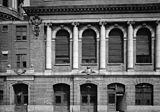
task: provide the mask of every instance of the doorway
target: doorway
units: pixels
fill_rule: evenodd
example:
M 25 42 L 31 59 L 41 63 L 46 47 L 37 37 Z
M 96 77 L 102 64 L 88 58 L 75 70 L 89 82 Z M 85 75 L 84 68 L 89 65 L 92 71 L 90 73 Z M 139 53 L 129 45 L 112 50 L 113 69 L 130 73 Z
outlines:
M 81 112 L 97 112 L 97 86 L 93 84 L 84 84 L 80 86 L 81 96 Z
M 70 110 L 70 86 L 66 84 L 57 84 L 53 86 L 54 94 L 54 112 L 69 112 Z
M 17 84 L 13 85 L 14 92 L 15 106 L 15 112 L 27 112 L 28 98 L 28 85 L 21 83 L 22 84 Z
M 124 112 L 126 107 L 125 91 L 125 86 L 121 84 L 115 83 L 113 84 L 108 85 L 108 111 L 113 111 Z

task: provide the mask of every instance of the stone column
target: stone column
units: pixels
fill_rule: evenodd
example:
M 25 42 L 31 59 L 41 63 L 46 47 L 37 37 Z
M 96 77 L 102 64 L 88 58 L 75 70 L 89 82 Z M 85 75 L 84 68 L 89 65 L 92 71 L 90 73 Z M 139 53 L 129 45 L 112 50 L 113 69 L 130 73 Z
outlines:
M 47 32 L 46 45 L 46 68 L 47 70 L 51 70 L 52 68 L 52 39 L 51 35 L 52 37 L 51 33 L 51 29 L 50 24 L 47 24 Z
M 78 27 L 76 26 L 80 23 L 72 23 L 73 26 L 74 24 L 73 31 L 73 68 L 74 70 L 78 69 L 79 64 L 78 61 Z
M 127 66 L 127 70 L 130 71 L 132 71 L 134 69 L 133 56 L 133 25 L 132 27 L 133 22 L 128 22 L 128 26 L 129 24 L 128 29 L 128 52 L 127 50 L 128 54 L 128 58 L 127 56 L 128 61 L 126 62 L 128 62 Z
M 100 28 L 100 38 L 101 36 L 100 41 L 100 70 L 105 70 L 106 66 L 106 47 L 105 34 L 106 36 L 105 29 L 105 24 L 107 23 L 103 22 L 100 22 L 101 27 Z
M 156 30 L 156 71 L 160 71 L 160 23 L 158 20 Z

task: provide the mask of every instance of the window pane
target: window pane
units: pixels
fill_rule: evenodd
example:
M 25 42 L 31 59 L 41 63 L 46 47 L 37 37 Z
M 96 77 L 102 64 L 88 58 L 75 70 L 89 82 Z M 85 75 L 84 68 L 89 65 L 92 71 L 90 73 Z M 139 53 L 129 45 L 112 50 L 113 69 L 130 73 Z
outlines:
M 3 6 L 8 7 L 8 0 L 3 0 Z
M 16 36 L 16 40 L 21 40 L 21 36 Z
M 24 36 L 23 35 L 22 40 L 27 40 L 27 38 L 28 37 Z
M 109 103 L 115 103 L 115 94 L 109 93 L 108 95 L 109 99 Z
M 27 64 L 25 60 L 23 63 L 23 68 L 26 68 L 27 66 Z
M 25 54 L 16 54 L 17 60 L 16 59 L 17 63 L 17 68 L 26 68 L 27 66 L 27 55 Z
M 96 103 L 97 101 L 96 96 L 90 96 L 90 103 Z
M 28 95 L 26 95 L 28 94 L 24 95 L 24 104 L 28 104 Z
M 86 96 L 82 96 L 82 103 L 88 103 L 88 97 Z
M 3 92 L 4 91 L 0 90 L 0 104 L 2 104 L 3 100 Z
M 20 40 L 27 40 L 27 26 L 16 26 L 16 33 L 17 37 L 16 35 L 17 38 L 15 39 Z
M 61 103 L 61 96 L 56 96 L 55 99 L 56 103 Z
M 8 26 L 6 25 L 5 24 L 2 28 L 3 33 L 4 32 L 7 32 L 8 30 Z

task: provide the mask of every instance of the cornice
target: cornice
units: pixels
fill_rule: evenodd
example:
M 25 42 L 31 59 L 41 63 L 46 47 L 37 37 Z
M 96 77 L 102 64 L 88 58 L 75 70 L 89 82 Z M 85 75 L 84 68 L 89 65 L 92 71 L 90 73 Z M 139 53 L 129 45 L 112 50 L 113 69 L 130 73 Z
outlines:
M 37 15 L 61 15 L 80 14 L 117 14 L 122 13 L 120 14 L 127 13 L 159 13 L 160 11 L 160 3 L 152 3 L 150 4 L 122 4 L 104 5 L 80 5 L 72 6 L 74 5 L 68 6 L 36 6 L 24 7 L 25 12 L 30 16 Z
M 20 20 L 21 19 L 20 15 L 17 15 L 19 14 L 15 11 L 6 7 L 0 6 L 0 20 L 6 21 L 11 20 Z

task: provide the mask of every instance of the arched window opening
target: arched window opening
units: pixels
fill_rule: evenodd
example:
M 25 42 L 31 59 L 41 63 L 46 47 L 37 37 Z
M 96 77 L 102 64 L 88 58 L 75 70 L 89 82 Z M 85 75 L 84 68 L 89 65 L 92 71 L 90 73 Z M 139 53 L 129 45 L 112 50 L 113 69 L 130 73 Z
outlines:
M 84 84 L 80 86 L 81 96 L 81 111 L 97 112 L 97 86 L 96 85 L 87 83 L 88 84 Z
M 136 88 L 135 102 L 136 105 L 153 105 L 153 86 L 149 84 L 142 84 L 144 83 L 136 85 L 135 90 Z
M 28 85 L 24 84 L 16 84 L 14 85 L 13 85 L 15 96 L 15 104 L 17 105 L 21 105 L 28 104 Z
M 122 84 L 117 83 L 113 83 L 113 84 L 108 85 L 108 104 L 112 104 L 113 105 L 109 105 L 109 111 L 111 111 L 113 109 L 117 111 L 121 111 L 119 112 L 123 111 L 121 112 L 125 111 L 126 107 L 124 106 L 126 106 L 125 91 L 125 86 Z
M 65 30 L 61 30 L 57 32 L 55 42 L 56 43 L 55 48 L 55 55 L 56 53 L 55 57 L 56 59 L 55 60 L 56 64 L 65 64 L 70 63 L 70 42 L 69 33 Z
M 138 30 L 136 40 L 136 63 L 150 63 L 152 62 L 151 49 L 151 31 L 150 33 L 149 29 L 145 28 L 140 28 L 142 29 Z
M 88 29 L 84 31 L 82 37 L 82 63 L 97 63 L 97 47 L 96 34 L 92 29 Z
M 53 86 L 54 92 L 54 101 L 55 109 L 54 107 L 55 110 L 53 111 L 58 112 L 61 110 L 64 112 L 69 112 L 70 108 L 69 109 L 70 103 L 70 86 L 65 84 L 57 84 Z
M 108 62 L 111 63 L 123 63 L 123 33 L 120 29 L 116 28 L 112 30 L 111 31 L 109 34 L 109 46 L 108 50 L 109 58 Z

